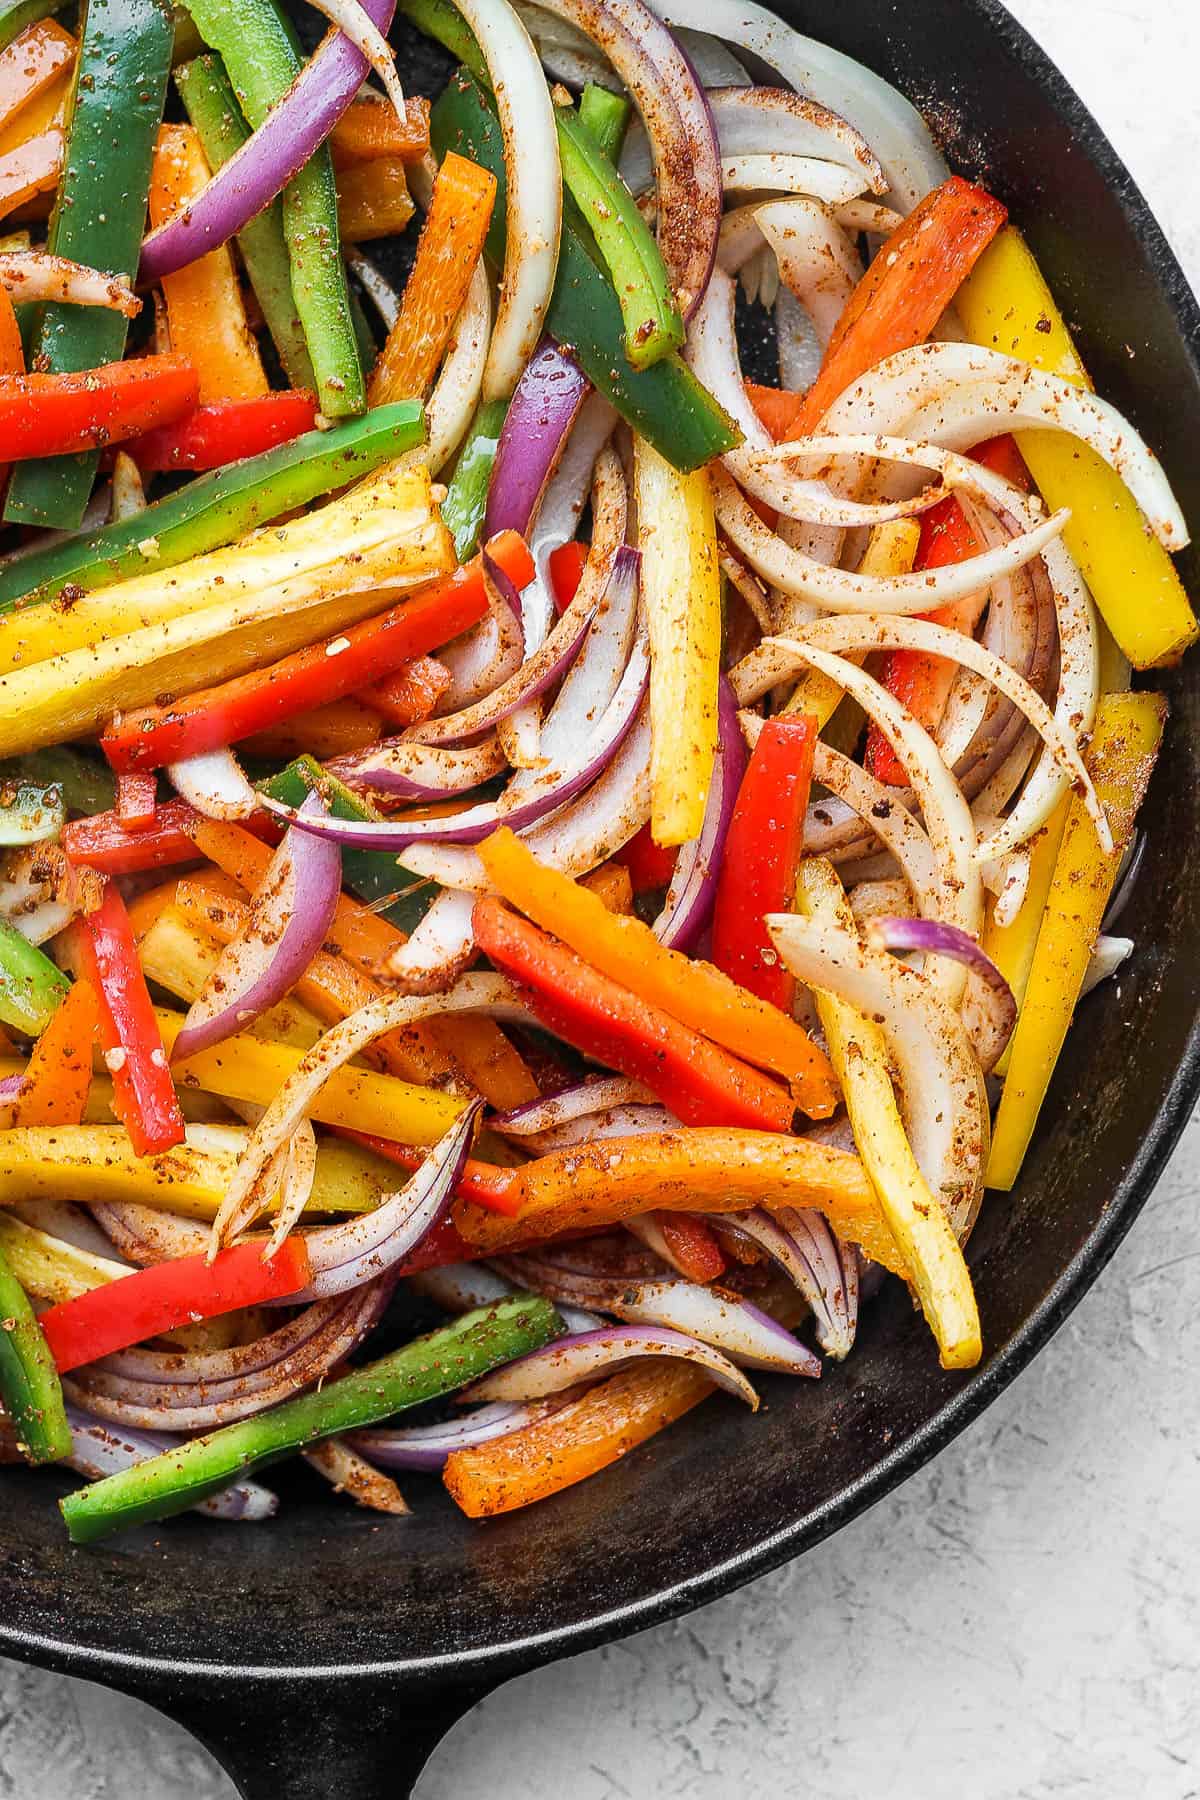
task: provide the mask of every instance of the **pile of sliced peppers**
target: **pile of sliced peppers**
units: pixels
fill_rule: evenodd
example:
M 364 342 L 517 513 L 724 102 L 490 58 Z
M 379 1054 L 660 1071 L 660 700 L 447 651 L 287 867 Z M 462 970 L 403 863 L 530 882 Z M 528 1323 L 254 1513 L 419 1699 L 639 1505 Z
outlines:
M 334 1439 L 313 1462 L 368 1506 L 405 1510 L 390 1473 L 435 1474 L 472 1519 L 521 1508 L 599 1472 L 718 1392 L 757 1406 L 759 1383 L 839 1375 L 867 1295 L 885 1278 L 907 1285 L 947 1370 L 971 1369 L 987 1349 L 965 1247 L 988 1188 L 1011 1190 L 1044 1139 L 1057 1061 L 1086 992 L 1140 946 L 1106 929 L 1138 871 L 1140 809 L 1166 729 L 1166 700 L 1129 677 L 1176 661 L 1200 630 L 1173 562 L 1187 529 L 1164 473 L 1134 428 L 1102 405 L 1036 261 L 1000 198 L 947 170 L 915 113 L 843 58 L 834 77 L 770 15 L 723 18 L 732 51 L 806 76 L 803 108 L 781 87 L 703 87 L 693 59 L 645 0 L 554 1 L 579 45 L 504 0 L 400 0 L 400 12 L 460 64 L 433 102 L 398 92 L 386 0 L 326 5 L 331 29 L 308 57 L 280 0 L 91 0 L 74 15 L 22 0 L 0 8 L 0 1419 L 10 1455 L 86 1469 L 73 1434 L 117 1426 L 114 1472 L 65 1494 L 61 1513 L 78 1544 L 199 1506 L 249 1517 L 225 1492 L 249 1472 Z M 737 288 L 775 313 L 771 352 L 741 342 Z M 401 286 L 373 260 L 373 239 L 406 239 Z M 425 1337 L 408 1326 L 411 1294 L 450 1316 Z

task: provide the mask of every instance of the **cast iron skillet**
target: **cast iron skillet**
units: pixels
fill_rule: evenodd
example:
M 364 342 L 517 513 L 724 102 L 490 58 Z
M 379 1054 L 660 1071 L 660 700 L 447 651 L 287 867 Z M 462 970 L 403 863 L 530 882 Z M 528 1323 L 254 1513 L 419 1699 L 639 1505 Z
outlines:
M 1059 1070 L 1018 1192 L 990 1198 L 970 1247 L 990 1357 L 969 1380 L 938 1371 L 927 1332 L 900 1291 L 887 1292 L 866 1317 L 853 1358 L 815 1383 L 773 1383 L 768 1411 L 753 1418 L 725 1398 L 710 1402 L 614 1470 L 530 1512 L 480 1528 L 466 1523 L 433 1481 L 418 1493 L 412 1521 L 380 1521 L 295 1478 L 277 1523 L 239 1530 L 188 1518 L 87 1551 L 69 1548 L 55 1508 L 59 1478 L 6 1472 L 0 1528 L 0 1651 L 119 1687 L 162 1708 L 202 1736 L 253 1800 L 318 1800 L 406 1793 L 438 1738 L 477 1698 L 521 1671 L 666 1619 L 724 1593 L 801 1552 L 890 1490 L 960 1432 L 1016 1375 L 1080 1300 L 1144 1204 L 1199 1090 L 1200 860 L 1186 855 L 1200 828 L 1200 695 L 1187 670 L 1163 678 L 1174 708 L 1165 754 L 1147 803 L 1148 854 L 1125 925 L 1139 947 L 1130 967 L 1088 1000 Z M 995 0 L 910 0 L 900 13 L 873 0 L 778 0 L 783 15 L 890 76 L 926 110 L 956 166 L 990 181 L 1028 233 L 1103 392 L 1127 411 L 1161 452 L 1192 524 L 1200 525 L 1200 314 L 1148 208 L 1099 130 L 1059 75 Z M 422 44 L 408 84 L 440 86 L 440 64 Z M 1184 574 L 1200 590 L 1200 558 Z

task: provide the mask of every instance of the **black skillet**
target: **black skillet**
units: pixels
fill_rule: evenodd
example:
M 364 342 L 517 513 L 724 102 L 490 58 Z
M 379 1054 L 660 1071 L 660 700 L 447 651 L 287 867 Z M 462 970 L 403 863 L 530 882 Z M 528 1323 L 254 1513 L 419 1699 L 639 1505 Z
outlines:
M 379 1521 L 298 1480 L 278 1522 L 237 1530 L 189 1518 L 88 1551 L 69 1548 L 53 1502 L 62 1485 L 56 1476 L 5 1472 L 0 1534 L 0 1651 L 120 1688 L 160 1707 L 203 1737 L 252 1800 L 368 1800 L 407 1793 L 440 1735 L 481 1696 L 523 1670 L 653 1624 L 711 1599 L 795 1556 L 886 1493 L 952 1439 L 1009 1383 L 1079 1301 L 1143 1206 L 1199 1090 L 1200 858 L 1188 858 L 1200 821 L 1200 690 L 1187 669 L 1162 677 L 1174 708 L 1165 753 L 1147 804 L 1147 859 L 1123 927 L 1138 943 L 1131 966 L 1087 1001 L 1057 1076 L 1018 1192 L 990 1198 L 970 1247 L 989 1358 L 969 1380 L 938 1371 L 927 1332 L 901 1292 L 886 1293 L 866 1319 L 853 1358 L 817 1383 L 773 1384 L 767 1413 L 751 1418 L 727 1399 L 711 1402 L 612 1471 L 530 1512 L 482 1528 L 468 1524 L 430 1481 L 410 1522 Z M 841 0 L 779 0 L 784 16 L 891 77 L 928 113 L 955 166 L 990 182 L 1027 232 L 1103 392 L 1130 414 L 1161 453 L 1188 516 L 1200 524 L 1200 314 L 1153 218 L 1104 136 L 1045 57 L 994 0 Z M 403 39 L 399 66 L 412 88 L 436 67 L 430 52 Z M 1184 572 L 1200 592 L 1200 558 Z

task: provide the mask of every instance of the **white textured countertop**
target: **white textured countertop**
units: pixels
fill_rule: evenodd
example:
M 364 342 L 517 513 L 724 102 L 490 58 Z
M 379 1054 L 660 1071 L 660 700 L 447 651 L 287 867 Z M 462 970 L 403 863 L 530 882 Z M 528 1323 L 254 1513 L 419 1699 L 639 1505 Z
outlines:
M 459 1727 L 436 1755 L 418 1790 L 421 1800 L 620 1800 L 655 1795 L 664 1800 L 855 1800 L 874 1793 L 901 1800 L 1186 1800 L 1200 1794 L 1200 1218 L 1200 1120 L 1194 1120 L 1152 1202 L 1094 1290 L 1029 1372 L 963 1437 L 899 1492 L 796 1564 L 680 1622 L 532 1675 L 502 1690 Z M 1200 217 L 1194 179 L 1200 12 L 1190 0 L 1008 0 L 1092 107 L 1147 193 L 1195 284 L 1200 288 Z M 89 1685 L 0 1662 L 0 1800 L 231 1800 L 232 1786 L 190 1738 L 147 1708 Z

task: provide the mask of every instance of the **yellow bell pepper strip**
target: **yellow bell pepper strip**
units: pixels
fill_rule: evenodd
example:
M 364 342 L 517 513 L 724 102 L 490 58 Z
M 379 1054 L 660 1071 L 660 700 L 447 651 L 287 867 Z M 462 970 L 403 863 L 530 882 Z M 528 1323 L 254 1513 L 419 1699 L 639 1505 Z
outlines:
M 720 577 L 712 493 L 705 470 L 680 475 L 644 438 L 634 435 L 634 480 L 639 526 L 642 595 L 649 625 L 651 656 L 650 678 L 652 833 L 657 844 L 666 847 L 687 843 L 700 833 L 715 758 L 717 738 L 717 684 L 719 679 L 722 623 Z
M 32 944 L 6 920 L 0 919 L 0 1022 L 25 1036 L 36 1037 L 48 1026 L 67 991 L 67 979 L 42 951 Z
M 1113 850 L 1106 856 L 1097 842 L 1095 828 L 1078 798 L 1072 798 L 1033 956 L 1024 1000 L 1012 1039 L 1008 1075 L 995 1121 L 984 1185 L 1008 1191 L 1015 1184 L 1075 1008 L 1100 927 L 1159 749 L 1168 709 L 1163 695 L 1140 691 L 1103 696 L 1085 761 L 1112 830 Z
M 335 167 L 339 171 L 355 164 L 390 158 L 419 162 L 429 151 L 429 101 L 421 96 L 407 95 L 403 120 L 390 103 L 364 94 L 351 105 L 335 125 L 329 139 Z
M 140 577 L 88 596 L 66 611 L 38 607 L 0 622 L 0 661 L 13 671 L 0 678 L 0 755 L 76 738 L 96 730 L 116 713 L 244 673 L 376 613 L 408 589 L 448 570 L 453 553 L 449 536 L 433 511 L 427 470 L 416 468 L 379 477 L 317 513 L 180 566 L 165 576 Z M 88 646 L 34 661 L 40 645 L 55 638 L 81 641 Z M 12 667 L 22 652 L 33 666 Z M 122 635 L 103 639 L 114 626 Z
M 492 895 L 477 899 L 472 918 L 476 943 L 493 965 L 510 975 L 546 1027 L 587 1056 L 646 1085 L 685 1122 L 694 1125 L 737 1125 L 784 1132 L 790 1129 L 795 1104 L 785 1088 L 598 971 L 559 942 L 513 913 Z
M 1027 991 L 1037 941 L 1043 919 L 1070 806 L 1070 796 L 1065 796 L 1033 841 L 1029 875 L 1024 896 L 1015 918 L 1007 926 L 996 922 L 994 900 L 988 908 L 982 940 L 983 949 L 1003 975 L 1020 1007 Z M 1008 1071 L 1012 1048 L 1011 1039 L 992 1071 L 997 1078 L 1004 1079 Z
M 592 1388 L 573 1403 L 528 1426 L 475 1447 L 452 1451 L 442 1472 L 445 1486 L 462 1511 L 472 1518 L 487 1518 L 512 1511 L 561 1491 L 603 1470 L 683 1415 L 716 1390 L 702 1370 L 680 1364 L 629 1368 Z
M 0 1399 L 17 1432 L 18 1447 L 30 1463 L 57 1461 L 71 1452 L 71 1434 L 66 1418 L 62 1391 L 52 1356 L 27 1296 L 0 1248 Z
M 561 1320 L 549 1302 L 526 1294 L 505 1298 L 489 1308 L 477 1310 L 366 1365 L 254 1417 L 197 1438 L 70 1494 L 61 1504 L 73 1543 L 91 1542 L 120 1529 L 182 1511 L 254 1469 L 313 1444 L 316 1440 L 378 1423 L 411 1406 L 433 1400 L 550 1341 L 562 1330 Z
M 159 1154 L 184 1140 L 185 1128 L 124 901 L 116 887 L 108 880 L 100 907 L 81 915 L 74 930 L 74 949 L 81 969 L 97 1000 L 97 1038 L 114 1085 L 114 1102 L 137 1155 Z
M 185 1142 L 160 1155 L 137 1157 L 122 1126 L 93 1124 L 74 1127 L 19 1128 L 0 1133 L 0 1207 L 19 1201 L 49 1198 L 88 1204 L 93 1201 L 135 1201 L 209 1224 L 216 1216 L 249 1134 L 245 1128 L 211 1124 L 188 1124 Z M 358 1214 L 373 1211 L 396 1186 L 395 1169 L 354 1144 L 324 1140 L 319 1147 L 316 1178 L 306 1211 L 313 1214 Z M 277 1197 L 271 1196 L 270 1209 L 277 1207 Z
M 82 978 L 74 983 L 33 1048 L 21 1090 L 8 1123 L 19 1126 L 79 1124 L 85 1116 L 92 1077 L 92 1049 L 98 1021 L 96 995 L 90 983 Z
M 162 278 L 173 350 L 190 358 L 200 379 L 200 403 L 230 399 L 248 399 L 268 394 L 268 381 L 247 318 L 230 247 L 223 244 L 184 268 Z M 149 219 L 154 228 L 185 208 L 212 178 L 197 132 L 191 125 L 168 124 L 159 128 L 149 186 Z
M 174 1259 L 138 1270 L 121 1279 L 54 1306 L 41 1315 L 41 1327 L 59 1373 L 65 1373 L 184 1325 L 297 1294 L 312 1280 L 309 1257 L 303 1238 L 297 1235 L 286 1240 L 266 1258 L 259 1243 L 247 1243 L 222 1251 L 210 1262 L 203 1253 Z
M 343 243 L 351 245 L 399 235 L 407 228 L 415 209 L 409 189 L 405 164 L 397 155 L 357 163 L 339 171 L 336 177 L 339 229 Z
M 483 1255 L 495 1255 L 513 1244 L 537 1241 L 563 1233 L 597 1230 L 652 1209 L 665 1208 L 681 1212 L 738 1211 L 757 1204 L 816 1208 L 824 1213 L 840 1239 L 859 1244 L 868 1256 L 909 1280 L 908 1267 L 885 1220 L 871 1181 L 858 1157 L 810 1140 L 774 1133 L 725 1127 L 675 1130 L 585 1144 L 539 1158 L 517 1169 L 513 1187 L 522 1205 L 511 1222 L 461 1202 L 453 1217 L 459 1233 Z
M 32 99 L 57 80 L 61 73 L 73 65 L 77 51 L 76 40 L 53 19 L 45 19 L 28 27 L 0 51 L 0 128 L 6 127 Z
M 451 151 L 444 157 L 434 183 L 430 208 L 419 241 L 414 265 L 403 293 L 400 310 L 369 383 L 368 398 L 372 407 L 393 399 L 422 397 L 431 383 L 461 309 L 486 238 L 497 191 L 496 178 L 486 170 Z
M 737 796 L 719 875 L 713 922 L 713 961 L 730 979 L 790 1017 L 796 983 L 769 941 L 764 916 L 790 907 L 803 845 L 805 819 L 810 796 L 817 721 L 812 714 L 793 718 L 766 720 L 759 734 Z M 824 1092 L 829 1112 L 834 1105 L 832 1084 Z
M 310 1115 L 319 1122 L 422 1145 L 435 1144 L 464 1109 L 465 1101 L 440 1090 L 418 1086 L 375 1071 L 350 1066 L 332 1071 L 313 1104 Z M 303 1059 L 304 1051 L 287 1045 L 242 1034 L 173 1065 L 179 1085 L 192 1085 L 221 1096 L 266 1105 Z M 182 1025 L 184 1016 L 159 1008 L 155 1018 L 169 1054 Z
M 1050 510 L 1070 509 L 1063 540 L 1076 559 L 1108 627 L 1133 665 L 1141 670 L 1175 662 L 1200 633 L 1200 627 L 1171 557 L 1156 539 L 1123 481 L 1093 449 L 1068 435 L 1052 431 L 1018 432 L 1019 447 Z M 985 253 L 957 296 L 958 315 L 970 339 L 1090 389 L 1092 385 L 1063 317 L 1024 239 L 1015 227 L 1008 226 Z
M 556 935 L 600 973 L 747 1062 L 770 1070 L 788 1082 L 796 1102 L 813 1117 L 828 1117 L 836 1105 L 836 1086 L 827 1059 L 793 1019 L 735 982 L 718 968 L 665 947 L 639 919 L 610 911 L 600 896 L 540 862 L 513 833 L 504 828 L 478 847 L 491 886 L 538 925 Z
M 908 1267 L 912 1286 L 939 1347 L 942 1367 L 973 1368 L 982 1354 L 981 1322 L 969 1272 L 948 1217 L 922 1175 L 903 1127 L 895 1097 L 885 1042 L 875 1022 L 833 996 L 817 991 L 814 996 L 833 1064 L 839 1076 L 854 1139 L 888 1225 Z M 796 910 L 803 916 L 858 936 L 856 921 L 834 869 L 825 859 L 811 858 L 802 863 L 796 887 Z
M 7 1256 L 11 1268 L 28 1294 L 57 1303 L 129 1274 L 128 1265 L 114 1260 L 98 1257 L 46 1232 L 22 1219 L 0 1210 L 0 1252 Z

